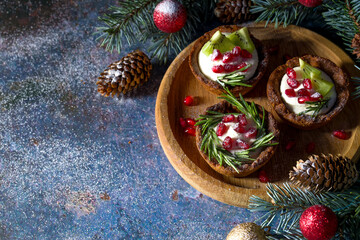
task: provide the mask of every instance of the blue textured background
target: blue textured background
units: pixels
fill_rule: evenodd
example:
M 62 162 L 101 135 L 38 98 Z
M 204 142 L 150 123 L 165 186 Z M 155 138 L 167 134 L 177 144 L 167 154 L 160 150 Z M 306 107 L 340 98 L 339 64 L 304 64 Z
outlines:
M 96 18 L 117 1 L 60 1 L 17 1 L 7 0 L 0 3 L 0 74 L 0 239 L 195 239 L 224 239 L 229 231 L 239 222 L 253 221 L 257 216 L 247 210 L 226 205 L 202 195 L 183 180 L 172 167 L 164 154 L 157 136 L 154 113 L 157 90 L 167 67 L 154 65 L 151 80 L 132 96 L 118 99 L 104 98 L 97 93 L 95 84 L 97 76 L 110 64 L 138 46 L 130 47 L 120 55 L 108 53 L 98 46 L 92 33 L 99 24 Z

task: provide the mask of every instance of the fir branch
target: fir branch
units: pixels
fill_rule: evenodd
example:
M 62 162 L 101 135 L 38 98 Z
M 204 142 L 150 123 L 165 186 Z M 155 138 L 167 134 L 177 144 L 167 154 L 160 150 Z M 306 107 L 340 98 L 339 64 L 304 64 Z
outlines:
M 328 106 L 329 98 L 325 98 L 327 99 L 321 99 L 320 101 L 314 102 L 304 102 L 307 104 L 306 109 L 306 110 L 298 114 L 300 115 L 304 115 L 308 113 L 312 113 L 311 116 L 312 118 L 316 117 L 323 108 Z
M 353 49 L 351 47 L 352 39 L 354 38 L 355 34 L 360 32 L 358 25 L 360 12 L 360 1 L 356 0 L 332 0 L 331 3 L 324 5 L 326 9 L 322 14 L 326 23 L 330 26 L 335 29 L 337 34 L 343 39 L 345 47 L 348 52 L 352 53 Z M 360 62 L 358 58 L 356 62 Z
M 352 94 L 355 99 L 360 98 L 360 77 L 352 77 L 352 80 L 355 86 L 354 90 Z M 355 66 L 359 71 L 360 69 L 360 67 L 356 65 Z
M 251 13 L 255 14 L 256 13 L 260 13 L 259 17 L 258 17 L 255 22 L 266 21 L 266 27 L 270 23 L 275 23 L 276 29 L 281 23 L 285 27 L 290 24 L 298 24 L 304 20 L 308 15 L 312 15 L 317 13 L 317 8 L 310 8 L 306 7 L 301 4 L 296 0 L 252 0 L 254 5 L 251 9 Z

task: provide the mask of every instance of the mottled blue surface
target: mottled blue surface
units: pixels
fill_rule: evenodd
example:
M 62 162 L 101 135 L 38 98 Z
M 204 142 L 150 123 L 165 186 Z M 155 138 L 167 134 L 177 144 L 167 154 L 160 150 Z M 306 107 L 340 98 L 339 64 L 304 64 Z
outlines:
M 111 63 L 125 55 L 109 54 L 99 47 L 92 32 L 99 23 L 96 18 L 116 1 L 44 1 L 17 1 L 7 0 L 0 3 L 0 79 L 0 239 L 199 239 L 225 239 L 226 235 L 237 223 L 255 220 L 257 216 L 247 210 L 223 204 L 201 194 L 184 181 L 171 166 L 162 149 L 157 136 L 154 113 L 157 91 L 166 67 L 154 66 L 151 79 L 136 94 L 118 99 L 104 98 L 97 93 L 95 84 L 97 76 Z M 137 48 L 133 45 L 127 52 Z

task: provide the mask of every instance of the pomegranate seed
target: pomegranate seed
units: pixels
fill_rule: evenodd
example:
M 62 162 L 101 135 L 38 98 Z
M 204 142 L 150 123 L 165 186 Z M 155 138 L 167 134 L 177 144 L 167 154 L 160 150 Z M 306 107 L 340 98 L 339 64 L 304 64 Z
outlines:
M 233 141 L 231 137 L 227 136 L 224 140 L 222 144 L 223 148 L 227 150 L 231 150 L 232 148 L 232 143 Z
M 310 101 L 316 102 L 322 99 L 323 97 L 320 93 L 316 92 L 314 93 L 310 96 Z
M 186 126 L 185 133 L 187 133 L 188 135 L 195 136 L 196 135 L 196 131 L 194 127 L 192 126 L 188 126 L 187 128 Z
M 240 56 L 241 52 L 241 48 L 239 46 L 235 46 L 232 50 L 232 54 L 235 56 Z
M 226 52 L 223 56 L 222 61 L 223 63 L 227 63 L 232 61 L 234 57 L 234 55 L 230 52 Z
M 291 59 L 292 57 L 290 55 L 286 54 L 283 56 L 283 61 L 285 62 Z
M 247 66 L 248 65 L 244 62 L 236 66 L 236 69 L 239 70 Z M 241 71 L 244 72 L 248 71 L 249 67 L 248 69 Z
M 232 72 L 236 70 L 236 66 L 231 64 L 225 64 L 224 67 L 224 71 L 227 72 Z
M 288 151 L 292 149 L 293 149 L 293 148 L 296 144 L 296 142 L 294 141 L 289 141 L 286 146 L 285 148 L 287 152 Z
M 307 78 L 303 80 L 303 83 L 302 83 L 305 89 L 312 89 L 312 84 L 310 79 Z
M 279 49 L 279 45 L 276 45 L 269 48 L 269 53 L 273 55 L 277 53 L 278 53 Z
M 240 139 L 237 139 L 236 142 L 236 146 L 240 148 L 241 149 L 245 149 L 245 150 L 250 148 L 250 145 L 244 141 Z
M 314 152 L 315 148 L 315 143 L 314 142 L 310 142 L 306 147 L 306 152 L 309 154 Z
M 191 118 L 187 118 L 185 119 L 187 124 L 191 126 L 194 126 L 196 123 L 197 122 L 193 119 Z
M 255 138 L 257 134 L 257 129 L 253 127 L 250 127 L 248 131 L 245 133 L 245 137 L 248 138 Z
M 285 93 L 288 97 L 296 97 L 296 93 L 294 89 L 287 89 L 286 88 Z
M 298 103 L 303 104 L 306 102 L 309 102 L 310 101 L 310 97 L 308 96 L 303 96 L 298 98 Z
M 223 122 L 233 122 L 235 120 L 235 116 L 232 114 L 228 115 L 223 116 L 222 121 Z
M 246 131 L 245 127 L 240 124 L 241 123 L 236 123 L 235 128 L 234 126 L 234 131 L 236 131 L 238 133 L 245 133 Z
M 186 120 L 185 119 L 180 117 L 179 120 L 181 127 L 185 128 L 187 125 Z
M 290 87 L 295 89 L 296 88 L 300 85 L 299 81 L 296 81 L 298 80 L 292 78 L 288 78 L 287 81 L 287 83 Z
M 310 96 L 310 92 L 304 88 L 300 89 L 299 89 L 297 93 L 298 95 L 302 97 L 309 96 Z
M 348 135 L 344 130 L 336 130 L 334 131 L 333 131 L 332 135 L 337 138 L 344 140 L 348 139 L 349 136 Z
M 269 182 L 270 181 L 265 171 L 263 170 L 262 169 L 259 173 L 258 177 L 260 182 L 265 183 Z
M 217 136 L 222 136 L 225 132 L 226 134 L 227 129 L 228 129 L 226 125 L 223 123 L 219 123 L 216 133 Z
M 222 65 L 216 65 L 212 67 L 212 71 L 215 73 L 222 73 L 226 70 L 224 70 L 224 66 Z
M 294 79 L 296 79 L 296 73 L 294 69 L 292 68 L 287 68 L 286 71 L 288 77 Z
M 214 49 L 214 50 L 211 56 L 211 60 L 213 61 L 217 61 L 222 59 L 223 57 L 222 53 L 217 49 Z
M 240 53 L 241 57 L 246 58 L 252 58 L 252 54 L 246 50 L 244 49 L 241 50 L 241 55 Z
M 183 101 L 186 106 L 191 106 L 194 100 L 195 99 L 191 96 L 187 96 L 183 99 L 185 100 Z
M 239 123 L 243 126 L 246 126 L 248 122 L 247 121 L 246 115 L 244 114 L 240 114 L 238 115 L 238 119 Z

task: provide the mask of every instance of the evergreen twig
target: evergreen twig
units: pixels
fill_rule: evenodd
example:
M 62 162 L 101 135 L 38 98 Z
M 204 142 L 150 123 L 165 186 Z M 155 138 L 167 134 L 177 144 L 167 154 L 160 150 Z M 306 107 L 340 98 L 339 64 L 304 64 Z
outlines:
M 320 101 L 314 102 L 304 102 L 307 104 L 306 109 L 306 110 L 298 114 L 300 115 L 308 113 L 312 113 L 311 116 L 313 118 L 317 116 L 321 110 L 323 108 L 328 106 L 328 101 L 329 103 L 330 98 L 325 98 L 327 99 L 321 99 Z

